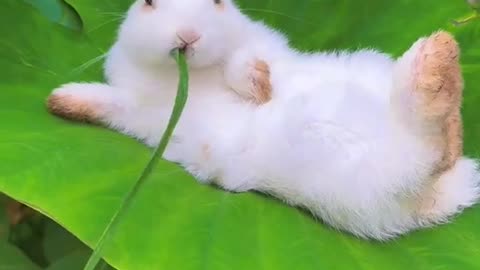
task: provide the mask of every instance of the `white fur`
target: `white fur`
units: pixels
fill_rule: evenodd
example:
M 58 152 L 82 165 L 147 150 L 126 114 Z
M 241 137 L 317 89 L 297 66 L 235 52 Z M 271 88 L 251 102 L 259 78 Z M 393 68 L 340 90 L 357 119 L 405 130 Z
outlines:
M 96 102 L 104 113 L 104 122 L 113 128 L 142 140 L 152 147 L 158 142 L 170 115 L 178 81 L 178 74 L 168 52 L 177 45 L 176 30 L 193 29 L 203 36 L 195 46 L 195 53 L 188 53 L 191 69 L 190 96 L 183 115 L 165 155 L 166 159 L 180 163 L 200 181 L 217 184 L 230 191 L 256 190 L 274 195 L 292 205 L 304 207 L 336 228 L 349 231 L 358 236 L 384 240 L 415 229 L 441 222 L 476 202 L 479 196 L 477 163 L 468 159 L 459 160 L 454 168 L 442 176 L 432 190 L 430 175 L 441 154 L 427 144 L 420 134 L 409 129 L 410 124 L 398 117 L 403 103 L 402 83 L 394 84 L 394 79 L 402 81 L 401 72 L 410 68 L 408 55 L 398 63 L 387 56 L 373 51 L 360 51 L 352 53 L 331 53 L 303 54 L 290 49 L 286 38 L 258 22 L 253 22 L 238 11 L 230 0 L 226 1 L 224 11 L 215 7 L 212 0 L 161 0 L 152 11 L 145 8 L 142 0 L 134 4 L 121 28 L 118 40 L 111 49 L 106 65 L 108 85 L 92 84 L 73 84 L 57 89 L 54 93 L 73 95 L 77 98 Z M 240 97 L 248 90 L 248 73 L 254 58 L 266 60 L 270 64 L 274 92 L 272 101 L 262 106 L 252 105 Z

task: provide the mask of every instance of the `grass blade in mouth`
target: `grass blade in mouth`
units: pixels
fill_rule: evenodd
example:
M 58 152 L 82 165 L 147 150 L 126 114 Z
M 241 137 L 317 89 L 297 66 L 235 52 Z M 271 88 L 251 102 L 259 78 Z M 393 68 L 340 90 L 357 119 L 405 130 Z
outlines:
M 188 66 L 186 61 L 184 52 L 178 49 L 174 49 L 171 54 L 176 61 L 178 66 L 179 76 L 179 82 L 174 107 L 165 131 L 158 145 L 153 152 L 152 156 L 139 177 L 127 194 L 125 196 L 119 208 L 112 217 L 97 243 L 95 248 L 84 269 L 85 270 L 94 270 L 100 261 L 105 244 L 110 240 L 122 218 L 129 208 L 139 191 L 147 180 L 154 167 L 163 155 L 174 130 L 179 120 L 187 101 L 188 95 L 188 89 L 189 79 Z

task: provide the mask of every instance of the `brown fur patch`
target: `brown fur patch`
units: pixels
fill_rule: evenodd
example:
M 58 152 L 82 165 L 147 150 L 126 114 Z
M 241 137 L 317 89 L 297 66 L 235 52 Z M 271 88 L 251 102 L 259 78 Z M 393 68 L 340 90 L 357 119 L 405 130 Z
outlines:
M 270 69 L 268 65 L 265 61 L 260 60 L 256 60 L 254 68 L 255 72 L 252 77 L 253 87 L 254 85 L 253 98 L 255 103 L 260 104 L 264 104 L 270 101 L 272 97 L 272 86 L 270 80 Z
M 447 142 L 448 140 L 447 159 L 449 164 L 453 165 L 454 162 L 463 155 L 463 124 L 462 122 L 460 108 L 452 113 L 447 119 L 446 125 L 447 127 Z
M 441 131 L 437 138 L 432 138 L 438 145 L 444 149 L 443 159 L 438 166 L 436 173 L 442 173 L 452 167 L 456 161 L 463 153 L 463 130 L 460 109 L 462 100 L 463 82 L 459 61 L 460 48 L 454 39 L 448 32 L 438 32 L 427 39 L 424 43 L 417 57 L 416 86 L 414 89 L 417 93 L 420 99 L 418 109 L 422 115 L 427 120 L 436 122 L 441 127 Z
M 50 112 L 61 117 L 68 119 L 82 122 L 95 123 L 99 123 L 101 118 L 101 112 L 98 105 L 81 100 L 76 99 L 69 95 L 54 95 L 49 96 L 47 100 L 47 107 Z
M 445 32 L 439 32 L 426 40 L 422 49 L 418 56 L 417 67 L 417 74 L 415 91 L 420 95 L 422 104 L 420 108 L 425 116 L 430 118 L 445 117 L 453 110 L 460 106 L 463 87 L 463 82 L 460 70 L 459 59 L 459 49 L 457 44 L 451 35 Z

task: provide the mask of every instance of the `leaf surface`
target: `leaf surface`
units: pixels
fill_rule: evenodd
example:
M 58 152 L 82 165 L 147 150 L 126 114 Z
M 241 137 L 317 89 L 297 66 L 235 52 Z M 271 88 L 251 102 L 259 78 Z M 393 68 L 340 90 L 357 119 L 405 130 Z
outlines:
M 46 113 L 44 102 L 51 90 L 68 81 L 102 81 L 101 63 L 97 63 L 87 69 L 78 67 L 105 53 L 114 40 L 120 18 L 132 1 L 69 0 L 69 4 L 82 16 L 84 32 L 75 31 L 53 22 L 36 8 L 22 1 L 2 0 L 0 4 L 0 25 L 12 25 L 0 28 L 0 161 L 0 191 L 37 209 L 56 220 L 90 247 L 96 242 L 110 218 L 148 160 L 151 150 L 134 140 L 103 128 L 65 121 Z M 233 194 L 200 184 L 176 165 L 162 161 L 131 206 L 112 241 L 106 247 L 106 260 L 118 269 L 276 269 L 405 269 L 480 269 L 480 208 L 469 209 L 451 224 L 417 232 L 385 244 L 355 239 L 349 235 L 332 230 L 303 211 L 288 206 L 272 198 L 255 193 Z M 286 33 L 295 47 L 305 50 L 375 48 L 397 56 L 407 49 L 416 39 L 440 28 L 452 29 L 463 48 L 462 63 L 466 83 L 464 109 L 466 153 L 473 157 L 480 157 L 480 124 L 478 120 L 480 99 L 480 23 L 473 22 L 460 28 L 452 28 L 450 22 L 469 13 L 470 9 L 463 1 L 409 0 L 388 1 L 324 0 L 243 0 L 239 5 L 255 19 L 261 19 Z

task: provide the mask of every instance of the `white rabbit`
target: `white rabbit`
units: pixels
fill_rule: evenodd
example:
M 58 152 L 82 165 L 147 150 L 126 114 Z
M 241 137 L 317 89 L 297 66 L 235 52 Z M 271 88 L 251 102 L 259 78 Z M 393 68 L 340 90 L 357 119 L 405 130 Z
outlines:
M 168 160 L 180 163 L 200 181 L 215 184 L 235 192 L 255 190 L 273 195 L 292 205 L 304 207 L 334 227 L 362 237 L 386 240 L 412 230 L 440 223 L 476 202 L 480 196 L 478 166 L 474 160 L 462 157 L 462 129 L 460 111 L 463 85 L 458 60 L 459 49 L 451 36 L 443 31 L 419 40 L 404 56 L 397 60 L 373 51 L 360 51 L 353 53 L 328 53 L 304 54 L 289 48 L 287 39 L 261 23 L 252 21 L 241 13 L 231 0 L 138 0 L 132 6 L 107 59 L 105 71 L 108 84 L 67 84 L 54 91 L 48 100 L 48 107 L 53 113 L 71 119 L 99 123 L 142 140 L 151 147 L 157 143 L 164 130 L 172 109 L 178 78 L 177 69 L 169 54 L 173 48 L 180 47 L 186 50 L 191 71 L 190 96 L 183 115 L 164 156 Z

